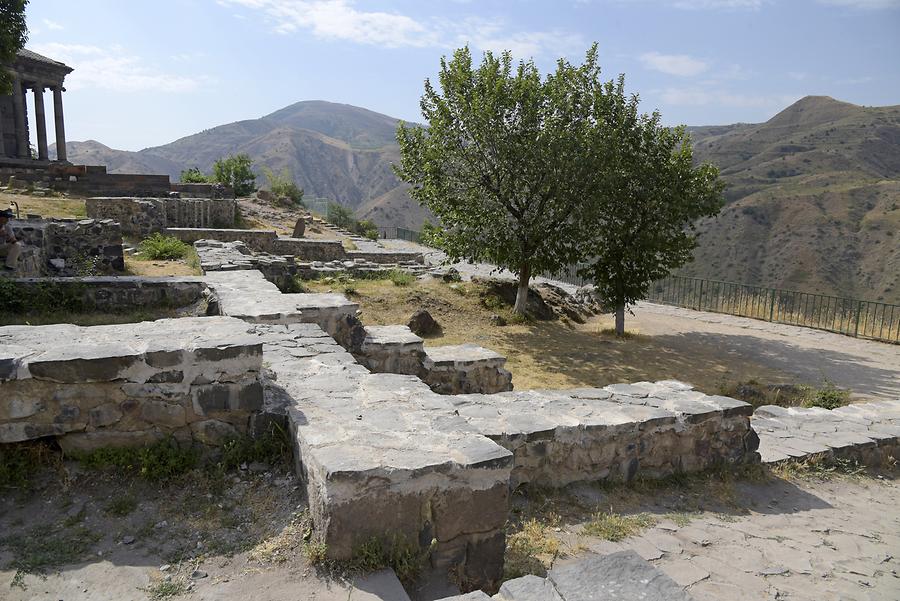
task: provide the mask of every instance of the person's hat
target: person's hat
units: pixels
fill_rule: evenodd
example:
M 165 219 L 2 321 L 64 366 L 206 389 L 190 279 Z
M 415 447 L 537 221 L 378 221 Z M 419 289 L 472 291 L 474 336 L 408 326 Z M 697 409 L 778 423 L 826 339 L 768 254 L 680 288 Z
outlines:
M 0 210 L 0 216 L 12 219 L 16 216 L 15 215 L 12 210 L 8 209 L 2 209 L 4 210 Z

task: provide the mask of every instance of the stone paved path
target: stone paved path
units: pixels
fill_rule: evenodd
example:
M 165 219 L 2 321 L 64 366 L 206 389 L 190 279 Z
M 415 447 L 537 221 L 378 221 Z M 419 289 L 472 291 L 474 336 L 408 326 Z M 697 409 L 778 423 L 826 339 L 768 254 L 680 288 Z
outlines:
M 703 513 L 683 527 L 665 519 L 652 528 L 618 543 L 577 535 L 577 525 L 566 535 L 572 548 L 582 548 L 603 554 L 631 548 L 683 586 L 698 601 L 859 601 L 868 600 L 895 601 L 900 598 L 900 484 L 871 478 L 844 478 L 831 481 L 803 481 L 796 483 L 781 479 L 766 485 L 745 483 L 736 487 L 741 502 L 753 508 L 747 514 Z

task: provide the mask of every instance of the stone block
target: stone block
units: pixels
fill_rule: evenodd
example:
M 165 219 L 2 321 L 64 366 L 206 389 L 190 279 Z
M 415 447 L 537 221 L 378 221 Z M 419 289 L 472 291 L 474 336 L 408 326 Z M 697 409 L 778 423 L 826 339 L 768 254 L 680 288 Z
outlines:
M 204 444 L 211 446 L 220 446 L 226 442 L 238 438 L 239 434 L 238 430 L 232 425 L 219 420 L 203 420 L 205 421 L 194 422 L 190 426 L 194 439 Z
M 692 597 L 673 580 L 633 551 L 622 551 L 604 556 L 590 555 L 581 560 L 551 569 L 547 577 L 560 596 L 567 601 L 692 601 Z
M 145 421 L 155 425 L 163 426 L 167 428 L 177 428 L 186 424 L 186 412 L 184 407 L 180 405 L 159 401 L 147 400 L 142 403 L 141 408 L 141 418 Z
M 104 448 L 121 448 L 149 446 L 163 439 L 165 434 L 156 429 L 137 431 L 120 431 L 104 429 L 90 432 L 70 433 L 59 438 L 58 442 L 64 453 L 85 453 Z
M 94 428 L 110 426 L 122 419 L 123 414 L 118 405 L 113 403 L 108 403 L 92 408 L 89 413 L 89 424 Z

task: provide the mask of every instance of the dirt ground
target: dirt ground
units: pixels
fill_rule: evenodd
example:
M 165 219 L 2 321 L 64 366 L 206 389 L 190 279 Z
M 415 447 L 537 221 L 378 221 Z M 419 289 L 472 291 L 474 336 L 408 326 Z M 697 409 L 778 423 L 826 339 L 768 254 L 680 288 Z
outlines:
M 602 386 L 619 382 L 677 379 L 691 383 L 704 392 L 715 394 L 743 381 L 820 385 L 828 380 L 865 398 L 900 398 L 900 346 L 861 340 L 787 326 L 641 303 L 625 322 L 630 335 L 622 340 L 611 334 L 612 316 L 599 316 L 582 325 L 558 321 L 534 322 L 497 327 L 489 321 L 494 313 L 513 320 L 508 307 L 484 306 L 480 287 L 469 282 L 452 285 L 433 280 L 418 281 L 408 286 L 395 286 L 389 281 L 356 280 L 350 283 L 322 282 L 309 284 L 310 290 L 344 292 L 361 305 L 363 323 L 377 325 L 407 322 L 414 311 L 424 307 L 443 327 L 442 335 L 426 339 L 426 346 L 474 342 L 507 356 L 516 389 Z
M 842 473 L 814 468 L 782 469 L 773 472 L 763 471 L 736 479 L 713 476 L 670 484 L 609 488 L 593 485 L 577 485 L 548 497 L 546 491 L 519 490 L 514 496 L 514 506 L 520 518 L 512 546 L 527 551 L 508 560 L 508 569 L 525 565 L 538 574 L 553 564 L 570 562 L 586 552 L 607 553 L 632 549 L 685 587 L 697 601 L 830 601 L 882 600 L 894 601 L 900 597 L 900 494 L 895 471 L 885 474 Z

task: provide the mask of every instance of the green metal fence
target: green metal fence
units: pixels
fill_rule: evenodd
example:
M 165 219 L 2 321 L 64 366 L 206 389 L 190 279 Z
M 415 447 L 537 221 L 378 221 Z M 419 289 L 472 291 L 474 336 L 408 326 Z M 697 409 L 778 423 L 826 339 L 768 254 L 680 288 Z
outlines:
M 847 335 L 896 343 L 900 342 L 900 306 L 885 303 L 726 282 L 679 276 L 669 276 L 651 285 L 648 301 L 704 311 L 723 313 L 774 322 L 820 329 Z
M 379 227 L 379 237 L 383 239 L 400 239 L 415 242 L 420 242 L 420 232 L 400 227 L 390 226 Z

